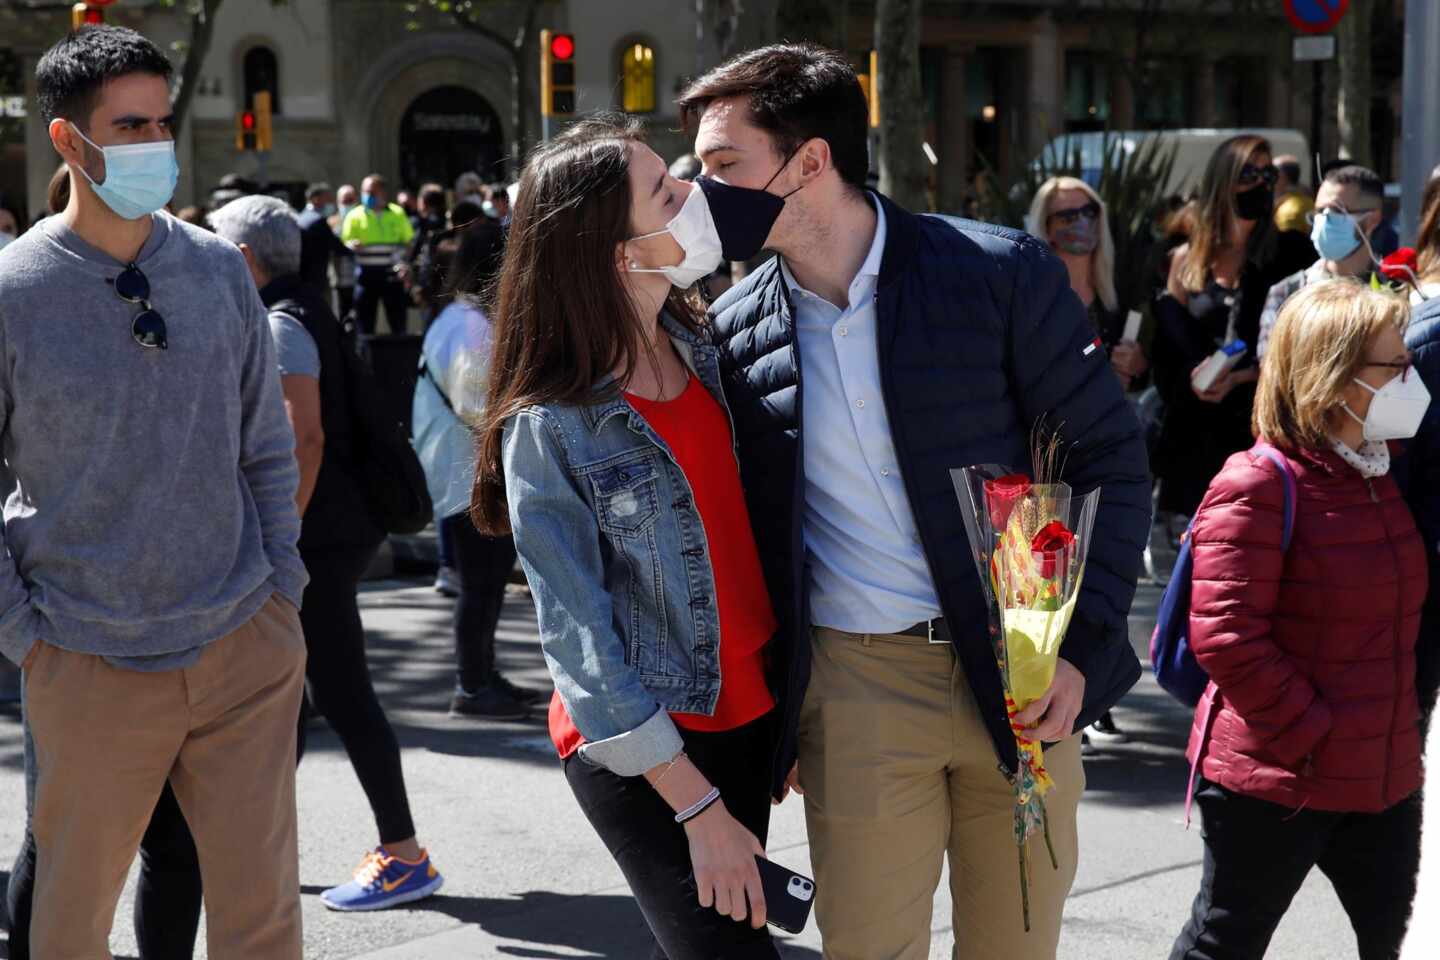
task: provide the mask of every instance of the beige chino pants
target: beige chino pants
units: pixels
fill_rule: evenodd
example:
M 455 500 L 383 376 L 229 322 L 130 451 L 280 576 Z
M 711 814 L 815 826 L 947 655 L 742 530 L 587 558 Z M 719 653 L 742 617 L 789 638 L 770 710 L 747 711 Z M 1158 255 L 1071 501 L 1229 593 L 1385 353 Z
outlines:
M 1030 933 L 1024 931 L 1016 845 L 1013 838 L 1013 788 L 999 771 L 995 751 L 958 660 L 949 645 L 930 645 L 921 637 L 849 634 L 817 627 L 812 634 L 812 673 L 799 727 L 799 769 L 817 885 L 816 915 L 826 960 L 925 960 L 929 957 L 933 900 L 945 856 L 949 858 L 955 960 L 1054 960 L 1064 903 L 1074 879 L 1078 857 L 1076 810 L 1085 785 L 1078 735 L 1046 751 L 1046 763 L 1056 785 L 1045 800 L 1059 869 L 1052 869 L 1042 838 L 1031 840 Z
M 203 883 L 210 960 L 300 960 L 302 947 L 295 794 L 296 722 L 304 677 L 305 649 L 298 614 L 288 603 L 272 598 L 250 622 L 206 647 L 197 663 L 182 670 L 148 673 L 119 669 L 94 656 L 42 645 L 25 672 L 26 707 L 35 743 L 38 774 L 33 824 L 37 845 L 37 871 L 30 950 L 37 960 L 106 960 L 116 906 L 128 871 L 167 777 L 196 842 Z

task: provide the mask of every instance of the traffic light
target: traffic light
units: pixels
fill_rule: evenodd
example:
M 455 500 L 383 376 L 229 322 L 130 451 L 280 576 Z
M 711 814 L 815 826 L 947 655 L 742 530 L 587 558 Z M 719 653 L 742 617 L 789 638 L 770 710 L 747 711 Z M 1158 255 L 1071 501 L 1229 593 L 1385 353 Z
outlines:
M 72 30 L 77 30 L 85 26 L 104 24 L 105 20 L 104 7 L 108 6 L 114 0 L 84 0 L 73 5 L 72 10 Z
M 541 52 L 541 112 L 543 117 L 572 115 L 575 111 L 575 42 L 573 34 L 553 32 L 545 28 L 540 34 Z
M 236 150 L 242 152 L 260 151 L 267 152 L 272 149 L 273 143 L 271 96 L 268 91 L 255 92 L 252 98 L 252 109 L 243 111 L 237 115 L 236 128 Z
M 255 119 L 256 143 L 256 149 L 265 153 L 273 149 L 272 104 L 272 94 L 267 90 L 256 92 L 253 96 L 253 111 Z
M 252 111 L 248 110 L 237 114 L 236 137 L 236 150 L 242 152 L 253 151 L 257 149 L 256 142 L 256 114 Z

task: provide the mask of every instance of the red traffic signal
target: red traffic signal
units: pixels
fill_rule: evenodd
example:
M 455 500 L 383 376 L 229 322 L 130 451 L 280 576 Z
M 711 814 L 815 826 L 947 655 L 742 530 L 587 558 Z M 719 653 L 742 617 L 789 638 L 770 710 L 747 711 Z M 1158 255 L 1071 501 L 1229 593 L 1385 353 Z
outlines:
M 90 2 L 76 2 L 71 9 L 72 17 L 71 22 L 72 30 L 77 30 L 85 26 L 102 25 L 106 22 L 103 7 L 109 0 L 102 3 L 92 1 Z
M 256 119 L 255 114 L 251 111 L 244 111 L 241 116 L 241 125 L 243 130 L 247 132 L 254 131 L 256 126 Z
M 550 53 L 555 61 L 568 61 L 572 59 L 575 53 L 575 44 L 573 36 L 569 34 L 559 33 L 552 35 L 550 42 Z

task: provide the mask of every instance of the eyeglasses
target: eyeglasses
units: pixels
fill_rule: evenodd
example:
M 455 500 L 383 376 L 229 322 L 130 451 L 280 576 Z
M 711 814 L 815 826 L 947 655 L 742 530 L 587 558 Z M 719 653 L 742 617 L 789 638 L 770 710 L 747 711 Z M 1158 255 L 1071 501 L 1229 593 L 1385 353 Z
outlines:
M 1093 201 L 1081 207 L 1057 211 L 1048 216 L 1051 221 L 1057 220 L 1063 225 L 1067 226 L 1072 225 L 1083 217 L 1093 222 L 1099 219 L 1101 212 L 1100 205 Z
M 1310 211 L 1305 214 L 1306 223 L 1313 226 L 1319 214 L 1325 214 L 1359 216 L 1382 208 L 1373 206 L 1369 207 L 1347 210 L 1342 207 L 1337 209 L 1318 209 Z
M 125 302 L 140 305 L 143 309 L 132 321 L 132 337 L 141 347 L 164 350 L 168 349 L 167 330 L 165 321 L 149 302 L 150 290 L 148 279 L 136 264 L 132 262 L 111 282 L 117 295 Z
M 1393 369 L 1401 370 L 1399 377 L 1402 382 L 1407 382 L 1409 373 L 1413 370 L 1413 361 L 1407 360 L 1408 361 L 1374 362 L 1368 361 L 1362 364 L 1362 367 L 1371 367 Z
M 1247 163 L 1242 167 L 1237 180 L 1239 186 L 1250 186 L 1262 180 L 1269 186 L 1274 186 L 1278 180 L 1278 172 L 1273 164 L 1260 167 Z

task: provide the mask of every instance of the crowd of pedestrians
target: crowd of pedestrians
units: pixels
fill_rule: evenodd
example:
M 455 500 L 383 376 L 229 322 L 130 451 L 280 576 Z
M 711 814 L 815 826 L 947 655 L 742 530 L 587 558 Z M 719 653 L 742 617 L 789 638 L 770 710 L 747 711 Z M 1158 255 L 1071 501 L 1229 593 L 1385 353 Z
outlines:
M 1427 189 L 1418 244 L 1393 267 L 1378 175 L 1348 162 L 1321 169 L 1317 192 L 1259 135 L 1226 140 L 1169 223 L 1154 290 L 1122 302 L 1104 185 L 1058 176 L 1039 187 L 1023 231 L 906 210 L 871 187 L 867 104 L 847 57 L 810 43 L 748 51 L 692 81 L 677 101 L 695 151 L 667 166 L 633 117 L 589 116 L 538 147 L 510 188 L 467 175 L 396 192 L 376 173 L 353 185 L 310 184 L 302 208 L 227 176 L 205 207 L 167 213 L 177 179 L 166 56 L 125 28 L 90 28 L 61 40 L 37 64 L 38 106 L 63 165 L 51 185 L 49 216 L 27 231 L 0 209 L 0 390 L 8 491 L 0 575 L 0 652 L 23 668 L 27 831 L 8 888 L 11 957 L 105 957 L 117 899 L 137 848 L 142 863 L 134 922 L 145 960 L 191 957 L 203 901 L 211 958 L 301 957 L 295 775 L 311 717 L 322 715 L 338 735 L 374 814 L 376 837 L 353 876 L 320 895 L 336 911 L 384 909 L 430 896 L 444 885 L 411 813 L 399 745 L 371 681 L 356 591 L 392 526 L 375 504 L 372 422 L 358 412 L 363 337 L 421 319 L 420 370 L 408 419 L 455 611 L 453 716 L 519 721 L 547 702 L 498 672 L 494 633 L 517 558 L 530 588 L 549 672 L 548 730 L 567 785 L 634 892 L 660 959 L 779 958 L 766 926 L 783 905 L 763 879 L 771 805 L 799 793 L 809 833 L 815 912 L 827 960 L 929 957 L 933 894 L 948 860 L 957 958 L 1054 958 L 1081 848 L 1082 753 L 1123 737 L 1109 712 L 1141 676 L 1127 621 L 1152 524 L 1184 533 L 1191 557 L 1188 645 L 1208 680 L 1190 731 L 1191 790 L 1205 828 L 1203 880 L 1171 960 L 1258 959 L 1308 872 L 1319 866 L 1351 918 L 1362 959 L 1433 956 L 1433 919 L 1440 869 L 1422 814 L 1423 742 L 1440 670 L 1440 418 L 1427 389 L 1440 375 L 1440 176 Z M 1069 485 L 1102 492 L 1080 593 L 1049 691 L 1011 717 L 949 469 L 982 462 L 1028 466 L 1038 420 L 1055 426 Z M 1015 884 L 1016 735 L 1045 744 L 1048 862 Z

